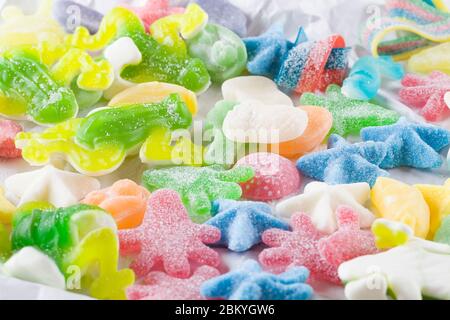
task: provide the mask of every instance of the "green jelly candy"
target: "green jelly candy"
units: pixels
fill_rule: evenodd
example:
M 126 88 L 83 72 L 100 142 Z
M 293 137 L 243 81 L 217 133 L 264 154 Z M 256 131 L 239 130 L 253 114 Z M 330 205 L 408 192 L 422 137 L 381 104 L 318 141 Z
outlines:
M 450 245 L 450 215 L 443 220 L 441 225 L 439 229 L 437 231 L 434 240 L 436 242 L 442 243 Z

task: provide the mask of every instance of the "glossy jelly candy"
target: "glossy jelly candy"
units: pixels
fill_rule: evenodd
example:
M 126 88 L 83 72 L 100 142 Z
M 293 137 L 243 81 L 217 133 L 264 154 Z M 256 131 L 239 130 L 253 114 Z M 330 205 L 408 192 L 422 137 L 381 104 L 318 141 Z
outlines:
M 415 235 L 421 238 L 426 238 L 430 229 L 430 210 L 424 198 L 419 190 L 401 182 L 389 178 L 379 177 L 371 192 L 371 202 L 374 209 L 378 216 L 384 218 L 396 221 L 401 222 L 411 227 Z
M 380 168 L 389 169 L 404 166 L 422 169 L 430 169 L 442 167 L 443 161 L 439 152 L 450 144 L 450 131 L 444 129 L 433 125 L 420 123 L 413 123 L 402 117 L 396 124 L 387 126 L 366 128 L 361 131 L 361 136 L 364 141 L 384 142 L 387 147 L 387 152 L 386 156 L 380 164 Z
M 241 185 L 243 193 L 243 198 L 250 200 L 263 201 L 268 201 L 277 200 L 296 192 L 300 189 L 301 178 L 295 166 L 291 161 L 276 154 L 270 153 L 253 153 L 241 159 L 236 163 L 236 167 L 251 167 L 255 170 L 255 175 L 253 179 Z
M 333 124 L 332 133 L 336 133 L 342 136 L 354 134 L 359 134 L 360 130 L 366 127 L 375 126 L 380 126 L 392 124 L 398 121 L 400 117 L 397 113 L 366 101 L 348 98 L 343 95 L 339 86 L 334 85 L 330 85 L 327 89 L 325 97 L 309 93 L 303 94 L 300 100 L 300 105 L 310 105 L 323 107 L 330 111 L 333 116 Z
M 441 225 L 437 231 L 434 237 L 434 241 L 437 242 L 446 244 L 450 246 L 450 217 L 448 216 L 442 220 L 442 224 Z
M 244 44 L 238 36 L 223 26 L 214 24 L 207 24 L 205 28 L 196 36 L 187 40 L 188 52 L 191 57 L 198 58 L 204 62 L 213 82 L 220 83 L 224 81 L 238 76 L 242 74 L 246 67 L 247 61 L 247 52 Z
M 109 12 L 103 19 L 98 32 L 94 36 L 89 35 L 89 31 L 85 28 L 81 27 L 77 28 L 73 35 L 69 35 L 66 40 L 69 45 L 91 51 L 97 51 L 102 49 L 116 40 L 125 37 L 129 37 L 134 43 L 142 55 L 142 61 L 133 65 L 127 66 L 120 75 L 126 80 L 140 83 L 144 82 L 157 81 L 172 83 L 180 85 L 188 89 L 198 93 L 207 89 L 210 83 L 210 77 L 206 68 L 202 61 L 198 59 L 193 59 L 185 55 L 174 52 L 169 48 L 160 44 L 145 32 L 145 29 L 138 17 L 126 8 L 116 7 Z
M 208 266 L 200 266 L 189 279 L 181 279 L 169 276 L 162 272 L 150 272 L 144 279 L 144 284 L 131 286 L 127 291 L 127 296 L 129 300 L 204 300 L 200 293 L 200 286 L 206 281 L 212 278 L 219 276 L 220 272 L 215 268 Z
M 148 191 L 131 180 L 124 179 L 116 182 L 110 187 L 104 189 L 91 192 L 83 199 L 82 203 L 98 206 L 111 214 L 114 218 L 119 229 L 129 229 L 138 227 L 142 222 L 146 209 L 147 202 L 150 195 Z
M 188 278 L 191 274 L 191 262 L 196 262 L 202 265 L 208 265 L 216 267 L 220 264 L 219 254 L 205 245 L 217 242 L 220 238 L 220 231 L 213 226 L 195 224 L 191 221 L 179 195 L 173 190 L 166 189 L 154 192 L 150 197 L 146 214 L 141 225 L 135 229 L 123 230 L 119 231 L 120 246 L 122 255 L 136 255 L 130 266 L 138 276 L 145 276 L 152 270 L 156 263 L 161 262 L 166 273 L 170 276 L 181 278 Z
M 7 227 L 0 222 L 0 263 L 1 263 L 8 259 L 11 255 L 11 247 L 10 234 L 11 232 L 10 227 Z
M 211 299 L 217 298 L 231 300 L 310 300 L 313 294 L 313 289 L 305 283 L 309 275 L 309 271 L 303 267 L 294 267 L 281 274 L 277 275 L 265 272 L 257 262 L 253 260 L 246 260 L 239 269 L 209 280 L 204 283 L 201 287 L 201 292 L 202 296 Z
M 54 1 L 53 10 L 53 14 L 56 20 L 65 28 L 66 32 L 71 33 L 79 26 L 86 27 L 89 31 L 92 34 L 97 32 L 101 22 L 103 15 L 99 12 L 87 6 L 77 2 L 69 0 L 58 0 Z
M 5 197 L 3 188 L 0 187 L 0 225 L 3 224 L 11 224 L 14 213 L 16 211 L 16 207 Z
M 379 176 L 387 176 L 388 172 L 378 168 L 387 156 L 388 148 L 386 144 L 382 142 L 367 142 L 351 144 L 341 137 L 337 135 L 331 135 L 328 142 L 328 150 L 318 152 L 306 155 L 300 158 L 297 162 L 297 168 L 305 175 L 314 179 L 325 182 L 329 184 L 343 184 L 365 182 L 372 186 Z
M 450 91 L 450 76 L 447 75 L 438 71 L 434 71 L 428 76 L 423 76 L 411 74 L 406 75 L 402 82 L 403 87 L 399 92 L 399 97 L 402 102 L 409 106 L 420 110 L 419 113 L 428 121 L 433 122 L 442 120 L 450 116 L 450 110 L 445 100 L 446 93 Z
M 242 183 L 250 180 L 254 175 L 253 169 L 249 167 L 241 167 L 232 169 L 227 171 L 217 166 L 211 166 L 209 167 L 178 167 L 150 170 L 146 171 L 143 176 L 143 182 L 145 187 L 151 191 L 167 188 L 177 191 L 192 218 L 207 219 L 212 210 L 211 202 L 220 199 L 238 200 L 242 194 L 242 190 L 238 183 Z
M 8 197 L 20 206 L 26 203 L 37 201 L 46 202 L 58 207 L 65 207 L 77 204 L 82 199 L 89 193 L 100 188 L 100 183 L 97 179 L 66 171 L 61 170 L 49 165 L 37 170 L 16 174 L 9 177 L 5 180 L 5 187 Z
M 335 212 L 339 206 L 344 206 L 350 208 L 359 215 L 360 228 L 369 228 L 373 222 L 375 218 L 371 211 L 367 209 L 365 205 L 369 201 L 370 195 L 370 186 L 366 183 L 362 183 L 335 185 L 331 185 L 321 182 L 312 182 L 305 186 L 303 194 L 284 200 L 277 204 L 276 209 L 277 215 L 287 218 L 291 218 L 294 213 L 302 212 L 310 216 L 313 223 L 318 230 L 327 234 L 333 234 L 338 228 Z
M 225 246 L 230 250 L 236 252 L 244 252 L 249 250 L 254 246 L 261 243 L 261 236 L 265 230 L 273 228 L 288 230 L 290 225 L 272 215 L 272 208 L 267 204 L 259 202 L 224 200 L 217 200 L 213 202 L 212 213 L 213 217 L 205 223 L 218 228 L 221 232 L 221 239 L 216 245 Z
M 13 121 L 7 120 L 0 120 L 0 158 L 5 158 L 9 159 L 20 158 L 21 156 L 21 151 L 15 147 L 15 137 L 18 133 L 23 131 L 23 127 Z
M 357 60 L 351 69 L 349 75 L 344 81 L 342 87 L 342 93 L 346 96 L 354 99 L 363 100 L 369 100 L 375 97 L 381 85 L 383 76 L 393 80 L 401 80 L 404 76 L 404 70 L 402 65 L 394 62 L 391 57 L 380 57 L 376 58 L 371 56 L 366 56 Z

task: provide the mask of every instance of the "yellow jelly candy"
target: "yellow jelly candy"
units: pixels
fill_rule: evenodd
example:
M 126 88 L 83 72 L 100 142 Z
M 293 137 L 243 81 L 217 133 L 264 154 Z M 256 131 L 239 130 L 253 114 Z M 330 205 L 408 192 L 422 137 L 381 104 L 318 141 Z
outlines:
M 81 289 L 87 289 L 92 297 L 99 299 L 122 300 L 126 300 L 126 289 L 134 283 L 135 279 L 134 272 L 130 269 L 126 269 L 118 270 L 119 252 L 118 238 L 115 232 L 109 228 L 103 228 L 94 231 L 83 240 L 77 247 L 65 265 L 64 269 L 68 277 L 74 276 L 74 268 L 78 267 L 80 272 Z
M 184 40 L 193 38 L 205 27 L 208 21 L 208 15 L 198 4 L 190 4 L 186 9 L 184 13 L 169 15 L 154 22 L 150 27 L 150 32 L 155 40 L 164 45 L 170 47 L 175 51 L 182 54 L 187 54 L 187 48 Z
M 379 217 L 403 223 L 411 228 L 416 236 L 422 238 L 426 238 L 430 228 L 430 210 L 424 198 L 419 190 L 413 187 L 398 181 L 389 178 L 379 177 L 371 192 L 371 199 L 372 205 Z
M 0 262 L 7 260 L 11 254 L 11 245 L 10 236 L 11 230 L 10 226 L 6 226 L 1 223 L 0 224 Z
M 7 224 L 11 224 L 13 215 L 16 209 L 14 205 L 8 201 L 4 195 L 4 191 L 1 187 L 0 190 L 0 223 Z
M 407 67 L 410 72 L 427 74 L 434 71 L 440 71 L 450 75 L 450 66 L 448 62 L 448 57 L 450 53 L 450 42 L 445 42 L 445 43 L 426 49 L 414 55 L 409 59 Z
M 419 189 L 428 205 L 430 209 L 431 216 L 430 223 L 430 230 L 428 235 L 428 239 L 433 239 L 436 232 L 441 225 L 443 220 L 450 215 L 450 179 L 448 179 L 443 186 L 435 185 L 416 185 L 415 187 Z
M 388 249 L 396 247 L 404 244 L 408 242 L 414 234 L 411 228 L 401 223 L 396 222 L 385 219 L 377 219 L 372 225 L 371 229 L 375 237 L 376 246 L 380 249 Z
M 186 104 L 190 112 L 194 115 L 197 113 L 198 105 L 196 95 L 191 91 L 183 87 L 178 85 L 160 82 L 151 82 L 139 84 L 125 90 L 118 94 L 109 102 L 109 106 L 113 107 L 133 104 L 148 103 L 155 103 L 160 102 L 167 98 L 170 94 L 177 93 Z

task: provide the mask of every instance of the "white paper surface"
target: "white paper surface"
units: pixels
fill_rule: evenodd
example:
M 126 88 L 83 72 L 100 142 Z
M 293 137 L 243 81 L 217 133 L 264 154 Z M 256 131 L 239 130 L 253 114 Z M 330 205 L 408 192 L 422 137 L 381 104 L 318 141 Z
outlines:
M 249 35 L 257 35 L 265 31 L 274 22 L 284 22 L 286 34 L 294 41 L 299 27 L 304 26 L 309 39 L 321 39 L 333 33 L 342 34 L 349 46 L 354 46 L 358 43 L 361 27 L 371 15 L 380 13 L 378 5 L 382 5 L 385 0 L 360 0 L 354 1 L 336 0 L 229 0 L 235 5 L 241 8 L 250 18 L 249 29 Z M 50 288 L 13 279 L 0 275 L 0 299 L 85 299 L 86 297 L 76 295 Z M 442 184 L 448 177 L 448 172 L 446 168 L 432 171 L 422 171 L 411 169 L 396 169 L 390 171 L 392 177 L 411 184 L 416 183 Z M 146 168 L 138 159 L 134 158 L 126 161 L 124 165 L 116 172 L 100 179 L 103 186 L 108 186 L 119 179 L 126 178 L 140 182 L 141 175 Z M 386 83 L 380 94 L 380 101 L 412 120 L 422 121 L 411 109 L 397 101 L 396 97 L 400 84 Z M 0 186 L 4 181 L 11 174 L 37 169 L 31 167 L 22 160 L 5 161 L 0 160 Z M 199 97 L 200 111 L 199 116 L 203 117 L 221 97 L 220 87 L 212 87 Z M 245 254 L 238 254 L 222 250 L 224 264 L 231 269 L 238 268 L 247 258 L 257 258 L 258 249 Z M 344 299 L 343 290 L 339 287 L 325 285 L 316 286 L 316 299 Z M 124 2 L 141 3 L 146 1 L 88 0 L 79 0 L 79 3 L 88 4 L 104 13 L 119 3 Z M 33 12 L 39 0 L 6 0 L 7 4 L 21 5 L 26 12 Z M 356 52 L 363 55 L 365 51 L 358 46 L 352 54 L 352 60 L 357 58 Z M 450 130 L 450 121 L 446 121 L 442 125 Z M 171 2 L 182 3 L 190 2 L 183 0 L 179 1 L 175 0 Z

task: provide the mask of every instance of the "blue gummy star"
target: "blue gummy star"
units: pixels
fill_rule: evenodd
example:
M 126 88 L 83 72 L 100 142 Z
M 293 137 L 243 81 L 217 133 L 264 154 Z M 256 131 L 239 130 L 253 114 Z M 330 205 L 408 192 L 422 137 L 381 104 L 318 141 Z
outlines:
M 277 74 L 283 60 L 289 51 L 298 44 L 307 41 L 306 35 L 303 30 L 303 28 L 300 28 L 295 43 L 288 41 L 285 36 L 282 24 L 273 24 L 266 32 L 259 36 L 255 37 L 247 38 L 243 40 L 246 46 L 248 54 L 248 63 L 247 68 L 251 74 L 266 76 L 272 78 Z
M 389 176 L 387 172 L 379 168 L 379 166 L 385 158 L 387 154 L 387 145 L 382 142 L 368 142 L 353 144 L 348 143 L 345 139 L 338 135 L 331 135 L 328 144 L 328 150 L 307 155 L 299 159 L 297 163 L 297 168 L 305 175 L 317 180 L 325 182 L 329 184 L 349 184 L 353 183 L 366 182 L 373 186 L 379 176 Z
M 236 252 L 244 252 L 250 249 L 255 245 L 261 243 L 261 236 L 263 232 L 269 229 L 276 228 L 285 230 L 289 230 L 289 224 L 273 216 L 271 207 L 265 203 L 259 202 L 224 200 L 213 201 L 213 218 L 209 220 L 206 224 L 216 227 L 221 230 L 222 238 L 217 244 L 223 246 L 227 246 L 229 250 Z
M 402 117 L 396 124 L 387 126 L 366 128 L 361 131 L 361 136 L 364 141 L 379 141 L 384 142 L 387 146 L 387 155 L 380 165 L 381 168 L 388 169 L 404 166 L 422 169 L 430 169 L 442 167 L 443 161 L 442 157 L 439 152 L 450 144 L 450 131 L 429 124 L 415 123 L 410 122 Z
M 304 267 L 293 267 L 280 275 L 276 275 L 263 271 L 259 264 L 253 260 L 247 260 L 240 269 L 206 281 L 201 287 L 201 294 L 207 298 L 219 298 L 231 300 L 307 300 L 311 298 L 313 294 L 313 289 L 305 283 L 309 275 L 309 271 Z

